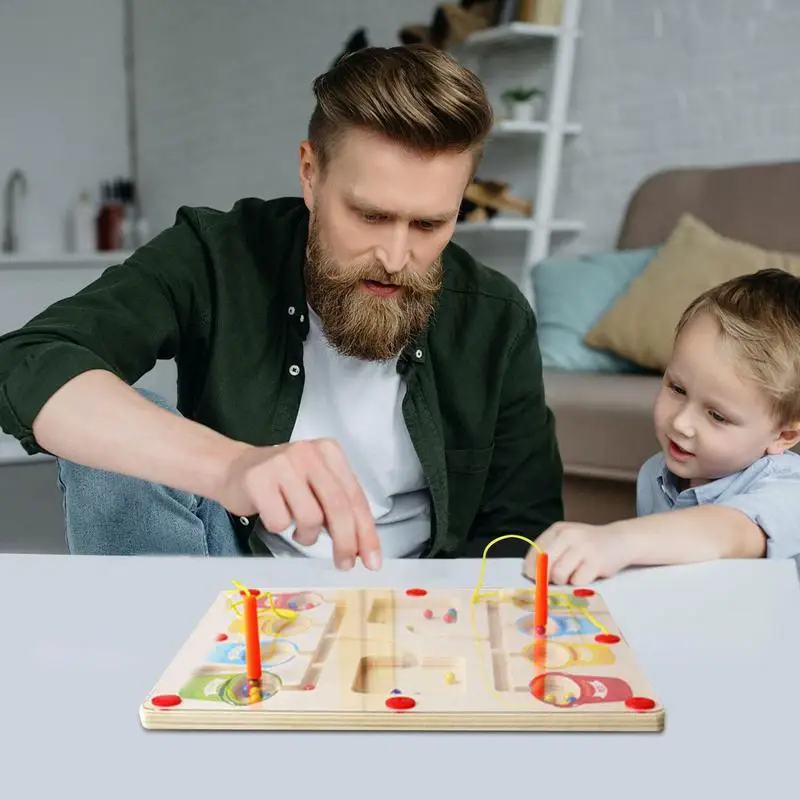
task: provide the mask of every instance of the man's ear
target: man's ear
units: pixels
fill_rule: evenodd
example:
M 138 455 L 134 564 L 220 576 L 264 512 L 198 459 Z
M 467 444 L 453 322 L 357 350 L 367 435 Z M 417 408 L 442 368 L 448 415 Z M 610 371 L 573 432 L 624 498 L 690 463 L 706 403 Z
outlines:
M 781 430 L 778 436 L 774 441 L 767 449 L 767 453 L 772 455 L 779 454 L 787 450 L 792 448 L 800 442 L 800 422 L 795 422 L 787 425 Z
M 313 207 L 313 193 L 314 183 L 317 172 L 317 159 L 309 141 L 304 141 L 300 144 L 299 151 L 299 172 L 300 184 L 305 203 L 310 211 Z

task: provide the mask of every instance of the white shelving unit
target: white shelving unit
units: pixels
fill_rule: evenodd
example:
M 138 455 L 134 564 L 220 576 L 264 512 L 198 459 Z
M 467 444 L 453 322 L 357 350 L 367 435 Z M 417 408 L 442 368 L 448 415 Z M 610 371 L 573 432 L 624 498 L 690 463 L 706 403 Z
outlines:
M 49 267 L 61 265 L 74 266 L 87 265 L 85 266 L 106 265 L 111 266 L 127 259 L 133 253 L 126 251 L 103 251 L 90 253 L 0 253 L 0 269 Z
M 550 253 L 553 235 L 573 234 L 582 231 L 583 223 L 579 220 L 555 218 L 555 213 L 564 141 L 566 137 L 580 135 L 581 123 L 568 119 L 576 45 L 576 41 L 580 36 L 578 26 L 582 0 L 563 0 L 561 25 L 555 26 L 516 22 L 483 30 L 475 33 L 459 46 L 457 56 L 476 73 L 480 75 L 480 59 L 486 52 L 501 47 L 516 47 L 523 56 L 527 47 L 536 40 L 548 40 L 552 47 L 552 80 L 547 90 L 547 117 L 541 121 L 525 122 L 498 120 L 492 133 L 492 140 L 501 140 L 508 137 L 529 137 L 537 139 L 538 165 L 536 177 L 528 191 L 520 184 L 516 193 L 532 196 L 534 207 L 532 218 L 498 216 L 486 222 L 462 223 L 457 226 L 457 234 L 481 233 L 495 235 L 512 234 L 525 236 L 522 254 L 521 287 L 529 302 L 533 303 L 531 273 L 535 265 Z

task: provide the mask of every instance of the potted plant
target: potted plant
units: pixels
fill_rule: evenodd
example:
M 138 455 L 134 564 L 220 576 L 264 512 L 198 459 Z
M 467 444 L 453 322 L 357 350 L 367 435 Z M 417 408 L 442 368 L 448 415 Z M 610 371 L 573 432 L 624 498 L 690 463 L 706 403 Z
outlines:
M 507 107 L 509 117 L 516 121 L 533 121 L 538 117 L 544 93 L 540 89 L 533 87 L 515 87 L 507 89 L 501 96 Z

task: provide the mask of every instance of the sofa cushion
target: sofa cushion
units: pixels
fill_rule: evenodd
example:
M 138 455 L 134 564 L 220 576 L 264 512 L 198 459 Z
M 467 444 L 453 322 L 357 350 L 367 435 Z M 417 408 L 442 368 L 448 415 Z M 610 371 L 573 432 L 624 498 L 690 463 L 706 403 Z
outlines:
M 585 373 L 544 370 L 544 382 L 547 402 L 555 416 L 558 440 L 566 474 L 634 481 L 643 462 L 659 449 L 653 427 L 652 408 L 661 383 L 660 376 L 652 375 Z
M 597 372 L 640 372 L 638 365 L 611 352 L 590 347 L 584 343 L 584 337 L 595 323 L 606 313 L 659 250 L 655 247 L 638 250 L 590 254 L 571 257 L 557 256 L 545 259 L 535 266 L 532 276 L 534 302 L 537 318 L 539 342 L 544 368 Z
M 607 349 L 646 368 L 660 372 L 664 370 L 671 352 L 674 330 L 685 308 L 701 293 L 726 280 L 766 268 L 780 268 L 800 277 L 800 255 L 771 251 L 721 236 L 691 214 L 684 214 L 673 232 L 658 253 L 632 282 L 625 293 L 585 336 L 588 346 Z

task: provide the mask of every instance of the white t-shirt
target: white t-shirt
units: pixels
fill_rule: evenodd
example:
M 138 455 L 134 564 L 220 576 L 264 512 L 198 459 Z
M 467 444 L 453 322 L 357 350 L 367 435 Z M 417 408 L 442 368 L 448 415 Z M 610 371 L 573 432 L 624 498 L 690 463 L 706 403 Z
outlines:
M 338 442 L 365 493 L 375 520 L 383 558 L 417 557 L 431 535 L 430 498 L 422 468 L 407 430 L 401 409 L 406 387 L 397 370 L 397 359 L 385 362 L 369 362 L 340 355 L 327 341 L 315 313 L 310 311 L 310 329 L 304 345 L 304 389 L 291 441 L 330 438 Z M 324 530 L 314 545 L 307 548 L 291 540 L 294 526 L 278 534 L 269 532 L 261 526 L 259 536 L 274 556 L 302 556 L 332 558 L 332 541 Z

